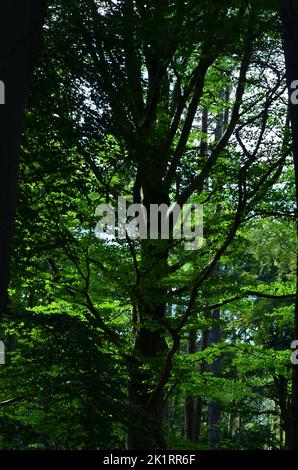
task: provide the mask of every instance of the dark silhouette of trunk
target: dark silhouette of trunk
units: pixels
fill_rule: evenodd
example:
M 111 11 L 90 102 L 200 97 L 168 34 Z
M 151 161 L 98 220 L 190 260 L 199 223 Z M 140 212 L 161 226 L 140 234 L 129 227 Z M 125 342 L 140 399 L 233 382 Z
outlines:
M 289 112 L 292 135 L 292 145 L 295 175 L 296 195 L 296 213 L 297 235 L 298 237 L 298 105 L 295 100 L 291 99 L 292 92 L 297 88 L 294 83 L 292 88 L 292 82 L 298 79 L 298 3 L 293 0 L 282 0 L 280 1 L 283 30 L 284 48 L 286 68 L 286 73 L 290 99 L 289 102 Z M 287 448 L 293 450 L 298 450 L 298 365 L 293 365 L 292 386 L 291 405 L 290 409 L 289 430 L 287 438 Z M 294 335 L 293 340 L 298 338 L 298 256 L 297 258 L 296 287 L 296 295 L 294 315 L 295 316 L 294 325 Z
M 0 105 L 0 316 L 4 313 L 7 303 L 7 290 L 9 279 L 9 265 L 13 224 L 16 202 L 18 162 L 22 121 L 30 77 L 32 73 L 35 53 L 38 45 L 45 12 L 46 2 L 42 0 L 3 0 L 1 4 L 0 25 L 0 84 L 1 88 Z

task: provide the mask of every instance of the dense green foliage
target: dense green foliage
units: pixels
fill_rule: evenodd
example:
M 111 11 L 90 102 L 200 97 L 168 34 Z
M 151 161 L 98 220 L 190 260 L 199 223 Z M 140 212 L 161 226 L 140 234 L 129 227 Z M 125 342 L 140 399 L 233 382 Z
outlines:
M 295 197 L 280 24 L 275 2 L 207 1 L 106 1 L 52 0 L 49 8 L 40 63 L 37 67 L 28 102 L 21 161 L 19 200 L 15 230 L 9 311 L 1 332 L 7 344 L 6 366 L 0 366 L 0 449 L 124 449 L 127 431 L 132 424 L 141 433 L 146 431 L 147 407 L 142 410 L 129 398 L 128 385 L 134 367 L 152 395 L 164 376 L 164 439 L 170 449 L 205 449 L 211 447 L 235 449 L 278 449 L 286 446 L 291 380 L 290 344 L 293 339 L 293 302 L 296 274 Z M 204 205 L 204 245 L 197 251 L 186 251 L 183 242 L 158 240 L 149 246 L 137 240 L 102 241 L 95 236 L 95 208 L 102 203 L 117 205 L 118 195 L 136 203 L 142 186 L 145 202 L 196 202 Z M 167 343 L 156 354 L 135 348 L 143 328 Z M 185 429 L 186 402 L 192 400 L 198 436 L 188 436 Z M 166 305 L 164 318 L 141 310 L 148 304 Z M 221 417 L 210 425 L 210 411 L 216 403 Z M 212 426 L 219 427 L 219 436 L 211 441 Z M 214 331 L 220 332 L 215 342 L 210 339 Z

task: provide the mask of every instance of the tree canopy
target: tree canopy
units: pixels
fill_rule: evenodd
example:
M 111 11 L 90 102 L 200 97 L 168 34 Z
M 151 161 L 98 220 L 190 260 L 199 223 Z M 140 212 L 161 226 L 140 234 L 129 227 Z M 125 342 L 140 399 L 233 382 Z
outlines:
M 1 449 L 275 449 L 298 448 L 298 430 L 295 423 L 295 366 L 291 362 L 291 344 L 295 339 L 295 304 L 297 285 L 297 212 L 295 166 L 293 162 L 293 120 L 289 107 L 283 43 L 282 20 L 277 1 L 112 0 L 50 0 L 44 29 L 41 52 L 28 98 L 21 153 L 18 202 L 13 242 L 9 304 L 1 329 L 6 348 L 6 365 L 0 365 Z M 122 238 L 97 237 L 97 207 L 104 204 L 116 208 L 120 197 L 129 205 L 141 203 L 147 210 L 149 228 L 153 223 L 149 208 L 153 205 L 203 205 L 203 242 L 197 249 L 185 250 L 185 239 L 175 239 L 171 219 L 168 238 L 135 238 L 127 230 Z

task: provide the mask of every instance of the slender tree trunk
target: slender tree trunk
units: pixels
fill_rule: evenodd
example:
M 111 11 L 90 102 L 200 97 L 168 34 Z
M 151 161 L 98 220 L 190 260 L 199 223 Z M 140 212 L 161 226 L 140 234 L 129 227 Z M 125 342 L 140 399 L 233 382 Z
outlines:
M 214 136 L 215 141 L 219 141 L 224 131 L 224 127 L 228 122 L 229 117 L 228 112 L 228 110 L 225 110 L 216 116 L 216 125 L 215 129 Z M 222 90 L 219 94 L 220 100 L 221 98 L 224 102 L 226 99 L 228 95 L 229 97 L 228 93 L 224 90 Z
M 221 407 L 220 403 L 216 402 L 211 402 L 208 406 L 208 440 L 210 448 L 217 448 L 219 444 L 220 439 L 219 428 L 219 424 L 221 416 Z M 216 324 L 210 329 L 208 336 L 208 346 L 211 346 L 220 342 L 220 327 L 219 323 L 220 317 L 220 310 L 216 310 L 212 313 L 211 318 L 215 320 Z M 214 377 L 220 377 L 220 359 L 216 359 L 213 364 L 212 364 L 207 368 L 212 373 Z
M 185 403 L 185 430 L 184 434 L 185 438 L 193 442 L 195 442 L 197 422 L 197 399 L 192 396 L 187 396 Z M 189 332 L 188 346 L 187 351 L 188 354 L 193 354 L 197 351 L 197 347 L 196 343 L 197 339 L 197 332 L 195 328 Z
M 218 402 L 211 402 L 208 406 L 208 443 L 210 448 L 217 448 L 220 440 L 219 426 L 221 415 L 221 404 Z M 216 322 L 209 332 L 208 337 L 208 346 L 211 346 L 220 342 L 220 310 L 215 310 L 210 317 Z M 228 110 L 225 110 L 217 116 L 216 122 L 216 126 L 214 134 L 215 141 L 219 141 L 224 131 L 225 126 L 228 122 L 229 116 Z M 216 359 L 214 363 L 209 368 L 215 378 L 220 376 L 220 360 Z M 220 91 L 220 98 L 225 101 L 228 101 L 230 94 L 230 89 Z M 219 264 L 214 272 L 213 277 L 218 276 Z M 220 209 L 218 206 L 216 212 Z
M 233 437 L 233 425 L 234 421 L 233 417 L 233 413 L 230 412 L 228 415 L 228 435 L 230 439 Z
M 34 57 L 38 44 L 45 11 L 46 2 L 42 0 L 2 0 L 0 15 L 0 86 L 1 90 L 0 105 L 0 316 L 3 315 L 7 302 L 7 290 L 9 279 L 9 265 L 11 246 L 11 241 L 16 202 L 18 159 L 22 119 L 24 114 L 25 98 L 28 88 L 29 80 L 32 73 Z
M 275 383 L 278 391 L 280 415 L 280 433 L 282 437 L 285 432 L 285 440 L 286 446 L 287 448 L 289 440 L 290 434 L 290 410 L 288 404 L 288 379 L 281 375 L 275 377 Z M 282 439 L 282 446 L 283 444 L 283 437 Z
M 298 237 L 298 107 L 297 100 L 290 99 L 292 94 L 297 87 L 294 81 L 298 80 L 298 5 L 297 1 L 291 0 L 280 0 L 281 10 L 281 15 L 283 28 L 284 46 L 286 69 L 287 80 L 290 98 L 289 103 L 289 111 L 292 135 L 292 143 L 294 164 L 296 191 L 296 213 L 297 235 Z M 287 444 L 288 449 L 294 450 L 298 450 L 298 365 L 293 365 L 291 406 L 290 411 L 290 427 L 288 435 Z M 296 284 L 296 296 L 294 316 L 295 316 L 294 333 L 293 340 L 298 338 L 298 256 L 297 259 Z
M 184 419 L 185 423 L 184 434 L 185 438 L 193 442 L 197 443 L 199 439 L 201 423 L 203 403 L 201 397 L 196 398 L 191 396 L 186 398 Z M 202 136 L 200 144 L 200 154 L 201 158 L 207 158 L 208 146 L 208 108 L 204 107 L 201 118 L 201 126 Z M 189 332 L 188 350 L 188 354 L 192 354 L 196 352 L 197 348 L 196 344 L 197 334 L 196 329 Z M 206 332 L 202 335 L 201 350 L 204 350 L 207 346 L 207 341 Z M 200 373 L 202 373 L 205 365 L 201 365 L 200 369 Z
M 202 397 L 198 397 L 196 403 L 196 420 L 195 431 L 194 442 L 197 443 L 199 442 L 201 435 L 202 422 L 203 414 L 203 401 Z M 201 351 L 203 351 L 207 348 L 208 344 L 208 331 L 206 330 L 202 332 L 201 345 Z M 203 374 L 206 370 L 206 364 L 203 360 L 200 366 L 200 374 Z

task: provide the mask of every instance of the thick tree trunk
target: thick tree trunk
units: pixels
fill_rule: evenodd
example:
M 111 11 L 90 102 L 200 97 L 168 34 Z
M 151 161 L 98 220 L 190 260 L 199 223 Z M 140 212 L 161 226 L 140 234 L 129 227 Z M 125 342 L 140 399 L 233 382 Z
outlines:
M 295 177 L 296 191 L 296 213 L 297 235 L 298 237 L 298 107 L 297 100 L 290 99 L 292 94 L 297 87 L 294 81 L 298 80 L 298 2 L 294 0 L 281 0 L 281 15 L 283 27 L 284 45 L 286 68 L 286 72 L 290 98 L 289 103 L 289 108 L 292 136 Z M 292 388 L 290 415 L 290 427 L 287 439 L 287 448 L 293 450 L 298 450 L 298 365 L 293 365 Z M 298 338 L 298 257 L 297 260 L 296 289 L 295 313 L 295 318 L 294 335 L 293 340 Z
M 133 450 L 146 449 L 164 449 L 166 445 L 163 434 L 164 400 L 164 394 L 161 390 L 152 400 L 152 391 L 160 376 L 167 350 L 162 321 L 166 316 L 167 296 L 167 289 L 162 286 L 162 281 L 168 270 L 168 258 L 169 240 L 156 240 L 149 239 L 141 241 L 141 259 L 139 277 L 136 289 L 136 299 L 139 328 L 136 332 L 134 354 L 130 370 L 129 399 L 131 414 L 131 420 L 128 430 L 128 448 Z M 150 177 L 150 170 L 148 169 L 146 182 L 141 180 L 141 185 L 143 196 L 143 203 L 147 210 L 148 218 L 148 227 L 150 231 L 150 204 L 169 204 L 169 199 L 160 189 L 163 185 L 158 183 L 158 178 Z M 148 184 L 149 177 L 154 188 Z
M 157 287 L 166 268 L 166 259 L 158 260 L 158 251 L 153 256 L 153 246 L 159 244 L 149 241 L 143 244 L 143 258 L 145 262 L 143 272 L 151 268 L 151 272 L 147 280 L 145 274 L 140 288 L 138 309 L 140 320 L 140 326 L 135 339 L 134 357 L 130 372 L 129 398 L 132 417 L 128 434 L 128 448 L 133 450 L 142 449 L 152 449 L 165 448 L 162 426 L 163 418 L 164 395 L 162 391 L 150 404 L 152 388 L 156 384 L 167 348 L 159 320 L 165 317 L 166 303 L 166 290 Z M 150 253 L 150 263 L 147 257 Z
M 145 328 L 140 330 L 136 338 L 135 351 L 135 358 L 130 369 L 129 395 L 130 413 L 130 420 L 128 428 L 128 437 L 127 446 L 129 450 L 137 450 L 164 449 L 166 446 L 163 434 L 164 402 L 164 396 L 162 392 L 149 407 L 148 403 L 151 397 L 150 387 L 152 383 L 153 376 L 152 371 L 142 369 L 143 366 L 162 357 L 165 352 L 166 347 L 164 342 L 160 335 L 156 332 L 152 332 Z
M 29 82 L 32 73 L 34 57 L 39 41 L 40 34 L 45 12 L 46 0 L 2 0 L 0 18 L 0 74 L 1 96 L 0 113 L 0 249 L 0 316 L 2 316 L 7 304 L 7 290 L 9 279 L 9 265 L 11 246 L 11 241 L 16 200 L 18 164 L 18 156 L 20 144 L 21 125 L 24 112 L 25 100 Z

